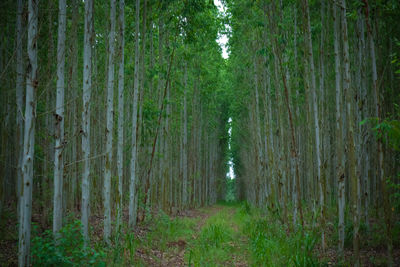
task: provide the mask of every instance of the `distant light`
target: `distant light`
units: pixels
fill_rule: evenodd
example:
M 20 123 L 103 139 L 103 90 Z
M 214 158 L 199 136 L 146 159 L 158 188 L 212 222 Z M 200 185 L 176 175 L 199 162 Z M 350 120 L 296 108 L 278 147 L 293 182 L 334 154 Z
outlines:
M 216 40 L 222 50 L 222 57 L 226 60 L 229 56 L 227 49 L 228 37 L 226 34 L 220 34 L 219 32 L 218 37 L 218 39 Z M 227 9 L 224 5 L 220 0 L 214 0 L 214 4 L 218 9 L 222 16 L 226 16 L 226 13 Z M 225 27 L 230 28 L 230 26 L 226 24 Z

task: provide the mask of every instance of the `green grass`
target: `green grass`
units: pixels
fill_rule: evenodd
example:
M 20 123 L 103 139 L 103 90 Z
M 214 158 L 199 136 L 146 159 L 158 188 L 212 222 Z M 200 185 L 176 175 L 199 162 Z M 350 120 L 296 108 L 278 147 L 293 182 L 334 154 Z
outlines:
M 257 209 L 253 209 L 244 202 L 235 216 L 235 220 L 240 227 L 242 232 L 248 239 L 248 249 L 250 256 L 252 266 L 321 266 L 317 259 L 313 254 L 313 250 L 318 240 L 315 233 L 308 231 L 301 232 L 301 228 L 296 231 L 291 231 L 287 226 L 282 224 L 276 214 L 263 214 Z
M 195 239 L 189 243 L 189 247 L 185 255 L 188 266 L 226 266 L 232 259 L 232 255 L 236 255 L 237 249 L 234 242 L 237 236 L 237 234 L 231 226 L 230 221 L 231 216 L 229 208 L 226 207 L 221 209 L 218 213 L 210 217 L 205 223 Z
M 147 230 L 141 235 L 129 230 L 125 224 L 118 233 L 114 234 L 111 246 L 107 246 L 102 242 L 95 243 L 93 247 L 87 250 L 83 249 L 83 240 L 80 233 L 80 226 L 78 222 L 68 225 L 63 232 L 62 244 L 55 246 L 50 233 L 44 234 L 33 240 L 33 250 L 36 254 L 33 262 L 45 266 L 50 266 L 56 264 L 62 266 L 71 266 L 76 263 L 83 265 L 132 266 L 142 266 L 157 265 L 163 262 L 168 257 L 184 256 L 185 266 L 321 266 L 313 253 L 319 234 L 310 230 L 301 231 L 299 226 L 296 232 L 282 224 L 279 214 L 255 209 L 246 203 L 235 203 L 229 202 L 206 208 L 199 209 L 203 216 L 197 218 L 183 217 L 171 218 L 162 212 L 138 228 Z M 146 255 L 147 259 L 143 259 L 137 255 L 140 250 L 140 255 Z M 206 220 L 204 216 L 209 216 Z
M 167 253 L 175 248 L 167 246 L 169 243 L 178 241 L 190 239 L 193 234 L 196 225 L 197 219 L 184 217 L 171 218 L 164 213 L 162 213 L 148 221 L 148 229 L 146 235 L 142 236 L 135 236 L 134 232 L 126 230 L 126 234 L 121 234 L 113 247 L 109 249 L 107 265 L 114 266 L 147 266 L 147 264 L 135 256 L 135 252 L 139 249 L 145 252 L 149 255 L 152 255 L 154 249 L 163 253 Z M 160 260 L 155 257 L 153 257 L 156 260 Z

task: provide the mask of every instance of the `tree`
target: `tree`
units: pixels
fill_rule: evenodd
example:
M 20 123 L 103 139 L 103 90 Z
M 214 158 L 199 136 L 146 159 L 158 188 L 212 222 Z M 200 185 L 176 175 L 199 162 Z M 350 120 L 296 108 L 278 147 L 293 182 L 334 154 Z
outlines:
M 118 139 L 117 152 L 118 184 L 117 207 L 117 223 L 116 228 L 118 232 L 122 221 L 122 213 L 123 205 L 122 207 L 123 190 L 122 185 L 123 187 L 123 156 L 124 134 L 124 70 L 124 56 L 125 34 L 125 20 L 124 16 L 125 2 L 124 0 L 120 0 L 119 3 L 119 59 L 118 86 Z
M 133 111 L 132 112 L 132 153 L 130 165 L 130 170 L 129 203 L 129 227 L 133 227 L 136 222 L 136 210 L 134 209 L 135 205 L 136 168 L 137 160 L 137 114 L 138 104 L 139 82 L 139 36 L 140 4 L 140 0 L 136 0 L 136 15 L 135 19 L 136 23 L 135 34 L 135 61 L 134 84 Z
M 113 104 L 114 96 L 114 65 L 115 43 L 115 35 L 116 13 L 116 0 L 110 0 L 110 25 L 108 53 L 108 67 L 107 92 L 106 131 L 106 156 L 105 163 L 104 186 L 103 190 L 104 198 L 104 238 L 107 243 L 110 244 L 111 225 L 111 175 L 112 153 L 113 145 L 114 103 Z
M 58 32 L 57 55 L 57 87 L 55 121 L 55 134 L 56 142 L 55 140 L 54 184 L 54 194 L 53 217 L 53 232 L 56 236 L 62 226 L 62 216 L 63 186 L 64 164 L 64 147 L 65 143 L 64 134 L 64 92 L 65 84 L 64 80 L 65 72 L 64 74 L 65 64 L 65 45 L 66 23 L 66 0 L 59 0 L 59 19 Z
M 16 140 L 17 148 L 17 166 L 16 170 L 17 182 L 16 184 L 17 188 L 16 192 L 17 194 L 17 213 L 19 217 L 20 211 L 20 205 L 21 195 L 22 175 L 23 145 L 24 138 L 23 127 L 23 101 L 24 95 L 23 91 L 24 81 L 24 75 L 23 52 L 23 44 L 22 46 L 23 38 L 23 29 L 22 25 L 23 9 L 23 0 L 17 0 L 17 22 L 16 29 L 17 27 L 16 46 L 16 56 L 17 66 L 16 70 L 17 74 L 16 85 L 16 103 L 17 107 L 16 122 L 17 131 L 16 135 L 17 141 Z
M 27 45 L 28 57 L 28 62 L 26 86 L 25 115 L 24 132 L 22 175 L 22 191 L 20 203 L 21 203 L 19 222 L 19 228 L 18 263 L 21 267 L 30 265 L 30 247 L 31 225 L 32 201 L 33 171 L 35 136 L 36 104 L 36 93 L 38 85 L 37 72 L 38 71 L 37 56 L 38 12 L 38 8 L 37 1 L 33 0 L 28 0 L 28 41 Z
M 305 27 L 308 62 L 310 74 L 310 78 L 311 82 L 310 84 L 311 98 L 312 105 L 314 118 L 315 140 L 315 146 L 317 165 L 317 178 L 319 186 L 319 196 L 320 213 L 321 211 L 320 218 L 322 227 L 321 238 L 322 245 L 323 251 L 325 248 L 325 238 L 324 225 L 325 221 L 324 208 L 324 197 L 325 195 L 324 191 L 324 187 L 321 175 L 321 167 L 322 169 L 321 160 L 320 133 L 319 116 L 317 102 L 316 83 L 314 62 L 312 41 L 309 8 L 308 0 L 304 0 L 304 14 L 306 23 Z
M 83 235 L 87 243 L 89 239 L 88 227 L 90 198 L 90 180 L 89 182 L 90 171 L 90 107 L 92 83 L 92 50 L 91 43 L 93 28 L 93 0 L 85 1 L 84 44 L 83 65 L 84 63 L 83 72 L 83 98 L 82 121 L 82 156 L 84 162 L 82 184 L 82 217 Z

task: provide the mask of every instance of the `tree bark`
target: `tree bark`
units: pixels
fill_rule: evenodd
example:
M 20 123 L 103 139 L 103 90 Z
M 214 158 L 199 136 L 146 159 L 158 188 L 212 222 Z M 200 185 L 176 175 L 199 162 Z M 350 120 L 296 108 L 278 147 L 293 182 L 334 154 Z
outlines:
M 22 188 L 21 186 L 22 182 L 22 172 L 23 150 L 24 133 L 23 130 L 23 108 L 24 94 L 23 89 L 24 83 L 24 79 L 25 71 L 24 73 L 23 54 L 23 29 L 22 25 L 23 13 L 23 0 L 17 0 L 17 16 L 16 29 L 17 27 L 16 36 L 16 61 L 17 65 L 16 72 L 17 76 L 16 81 L 16 103 L 17 107 L 16 122 L 16 140 L 17 162 L 16 173 L 17 181 L 16 185 L 17 189 L 16 191 L 17 195 L 17 216 L 20 217 L 20 204 Z
M 334 44 L 335 66 L 335 77 L 336 99 L 336 145 L 336 176 L 338 184 L 338 214 L 339 218 L 338 227 L 338 234 L 339 238 L 338 243 L 338 249 L 340 257 L 343 257 L 345 223 L 344 219 L 345 213 L 345 179 L 343 159 L 344 149 L 343 143 L 342 128 L 342 111 L 341 107 L 342 105 L 341 68 L 341 64 L 339 48 L 339 42 L 340 38 L 339 31 L 340 25 L 338 7 L 335 2 L 333 9 L 334 29 Z
M 54 191 L 53 214 L 53 234 L 57 237 L 58 233 L 62 226 L 62 218 L 63 188 L 64 164 L 64 146 L 65 142 L 64 133 L 64 123 L 65 119 L 64 114 L 64 92 L 65 84 L 64 80 L 65 74 L 65 49 L 66 27 L 66 0 L 59 0 L 59 14 L 58 32 L 57 55 L 57 77 L 56 100 L 55 123 L 55 146 L 54 153 L 55 151 L 54 160 Z
M 21 205 L 19 220 L 19 228 L 18 263 L 20 267 L 29 266 L 30 264 L 30 247 L 31 225 L 32 201 L 33 171 L 33 167 L 35 139 L 36 103 L 36 93 L 38 85 L 37 75 L 38 69 L 37 60 L 38 8 L 38 4 L 36 0 L 28 0 L 28 41 L 27 45 L 28 59 L 28 65 L 26 85 L 25 119 L 24 130 L 23 156 L 22 175 L 22 190 L 20 203 Z
M 85 23 L 84 21 L 85 29 L 84 36 L 83 83 L 83 99 L 82 122 L 82 155 L 84 163 L 83 169 L 82 188 L 82 202 L 81 206 L 82 210 L 82 218 L 81 218 L 83 229 L 83 235 L 87 246 L 89 239 L 88 226 L 90 198 L 90 180 L 89 182 L 90 171 L 90 108 L 92 84 L 92 49 L 93 27 L 93 0 L 87 0 L 85 3 Z
M 130 165 L 130 184 L 129 188 L 130 192 L 129 197 L 129 227 L 131 228 L 135 225 L 136 221 L 136 210 L 134 209 L 135 205 L 135 200 L 136 172 L 137 150 L 137 120 L 138 104 L 139 82 L 139 45 L 140 7 L 140 0 L 136 0 L 136 15 L 135 19 L 136 23 L 135 32 L 135 61 L 134 84 L 134 96 L 133 100 L 132 123 L 132 153 Z
M 323 183 L 321 177 L 321 167 L 322 169 L 321 161 L 320 132 L 318 107 L 317 103 L 316 84 L 315 72 L 312 41 L 310 21 L 309 7 L 308 0 L 304 0 L 304 14 L 306 21 L 306 34 L 307 54 L 310 74 L 311 84 L 311 97 L 314 119 L 315 143 L 316 156 L 317 164 L 317 178 L 319 186 L 319 198 L 321 214 L 320 213 L 321 227 L 321 237 L 322 249 L 325 250 L 325 235 L 324 226 L 325 222 L 324 207 L 324 198 Z
M 119 2 L 119 59 L 118 86 L 118 127 L 117 162 L 118 187 L 117 204 L 117 221 L 116 228 L 119 232 L 122 221 L 122 214 L 123 208 L 122 204 L 123 190 L 123 166 L 124 168 L 123 159 L 124 131 L 124 53 L 125 37 L 124 33 L 125 29 L 125 21 L 124 17 L 125 1 L 121 0 Z
M 104 200 L 104 239 L 109 246 L 111 244 L 110 240 L 111 230 L 111 171 L 113 143 L 112 141 L 113 137 L 113 130 L 114 120 L 113 122 L 114 114 L 114 105 L 113 101 L 114 97 L 114 72 L 115 70 L 114 65 L 115 43 L 115 35 L 116 13 L 116 0 L 110 0 L 110 23 L 108 61 L 107 95 L 106 112 L 106 145 L 105 168 L 103 188 Z

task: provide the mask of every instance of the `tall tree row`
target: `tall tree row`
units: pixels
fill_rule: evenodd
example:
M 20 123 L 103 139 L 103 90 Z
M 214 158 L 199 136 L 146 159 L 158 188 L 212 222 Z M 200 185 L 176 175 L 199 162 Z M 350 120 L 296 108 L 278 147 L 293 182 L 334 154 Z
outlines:
M 229 41 L 231 53 L 228 67 L 230 80 L 230 113 L 234 120 L 232 133 L 234 165 L 237 178 L 238 197 L 278 215 L 282 222 L 296 229 L 299 224 L 303 224 L 302 205 L 307 207 L 306 214 L 310 213 L 313 219 L 312 226 L 321 233 L 320 244 L 323 251 L 329 245 L 325 235 L 331 224 L 335 225 L 338 233 L 338 252 L 343 257 L 346 236 L 352 235 L 353 263 L 359 267 L 362 244 L 361 226 L 381 217 L 387 244 L 388 265 L 392 265 L 393 224 L 399 217 L 393 213 L 396 188 L 388 185 L 398 183 L 398 168 L 392 168 L 391 162 L 398 162 L 398 149 L 394 146 L 389 129 L 398 129 L 388 122 L 398 121 L 399 112 L 394 110 L 399 99 L 399 87 L 391 81 L 398 79 L 392 67 L 399 48 L 392 36 L 400 33 L 391 23 L 399 17 L 399 5 L 392 0 L 385 4 L 365 1 L 264 1 L 252 2 L 240 1 L 227 1 L 233 35 Z M 328 213 L 336 213 L 338 221 L 332 221 L 332 216 L 328 217 Z M 349 223 L 353 226 L 350 234 L 348 227 Z M 370 213 L 373 206 L 375 217 Z
M 225 125 L 228 119 L 225 115 L 224 94 L 221 89 L 223 60 L 216 39 L 222 26 L 216 6 L 206 1 L 195 2 L 138 0 L 126 4 L 124 0 L 96 1 L 58 1 L 58 7 L 51 1 L 22 0 L 17 2 L 9 1 L 1 5 L 9 11 L 0 26 L 8 33 L 1 36 L 1 101 L 8 109 L 0 115 L 8 121 L 1 124 L 1 210 L 16 211 L 19 224 L 18 258 L 20 266 L 28 266 L 30 262 L 31 225 L 36 222 L 42 230 L 52 227 L 56 243 L 60 232 L 71 216 L 81 221 L 85 245 L 90 246 L 94 218 L 102 217 L 102 234 L 105 242 L 110 245 L 112 236 L 126 225 L 130 227 L 161 210 L 174 215 L 187 209 L 216 203 L 217 198 L 223 198 L 226 167 L 227 139 Z M 17 153 L 11 152 L 15 146 Z

